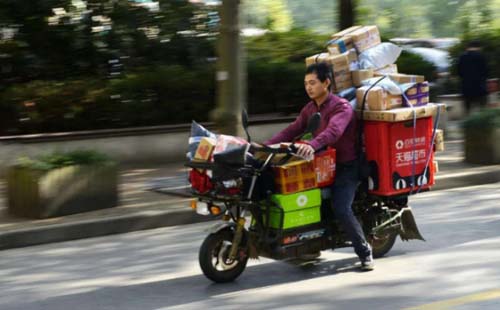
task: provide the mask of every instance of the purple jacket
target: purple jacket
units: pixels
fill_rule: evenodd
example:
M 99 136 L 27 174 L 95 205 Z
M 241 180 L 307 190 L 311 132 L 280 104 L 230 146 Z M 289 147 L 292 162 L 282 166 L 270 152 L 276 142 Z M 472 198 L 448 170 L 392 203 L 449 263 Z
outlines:
M 314 101 L 310 101 L 301 111 L 296 120 L 287 127 L 267 141 L 263 144 L 273 144 L 281 142 L 289 142 L 305 130 L 310 116 L 319 111 L 321 115 L 321 123 L 319 127 L 313 134 L 314 139 L 308 142 L 315 150 L 321 149 L 325 146 L 330 146 L 336 149 L 337 162 L 340 163 L 348 162 L 357 158 L 356 151 L 356 134 L 357 130 L 356 121 L 356 117 L 352 108 L 348 101 L 332 94 L 329 94 L 324 103 L 319 108 Z

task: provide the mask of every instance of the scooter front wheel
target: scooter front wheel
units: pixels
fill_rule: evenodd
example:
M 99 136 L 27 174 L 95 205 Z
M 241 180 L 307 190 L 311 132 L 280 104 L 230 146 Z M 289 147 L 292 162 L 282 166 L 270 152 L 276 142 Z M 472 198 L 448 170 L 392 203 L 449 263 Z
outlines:
M 230 282 L 237 278 L 245 269 L 248 259 L 247 253 L 238 250 L 237 258 L 233 260 L 228 258 L 231 247 L 233 238 L 233 233 L 227 230 L 223 230 L 213 234 L 208 235 L 205 239 L 200 248 L 199 255 L 199 264 L 205 276 L 214 282 L 221 283 Z

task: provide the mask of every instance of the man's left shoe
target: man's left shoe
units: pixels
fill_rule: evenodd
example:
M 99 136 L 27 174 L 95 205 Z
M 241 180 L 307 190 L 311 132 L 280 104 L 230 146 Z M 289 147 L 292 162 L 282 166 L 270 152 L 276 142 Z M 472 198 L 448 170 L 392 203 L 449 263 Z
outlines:
M 361 259 L 361 269 L 364 271 L 369 271 L 374 270 L 374 266 L 375 266 L 374 262 L 373 257 L 374 256 L 370 255 L 363 259 Z

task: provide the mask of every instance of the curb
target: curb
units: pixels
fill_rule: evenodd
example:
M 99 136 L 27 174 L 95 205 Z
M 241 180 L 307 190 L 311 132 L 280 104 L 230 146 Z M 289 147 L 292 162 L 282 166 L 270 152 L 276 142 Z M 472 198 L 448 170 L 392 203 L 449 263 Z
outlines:
M 37 227 L 4 232 L 0 232 L 0 250 L 10 249 L 59 242 L 117 234 L 156 228 L 205 222 L 215 220 L 215 217 L 198 215 L 191 209 L 187 210 L 171 212 L 167 211 L 145 211 L 123 216 L 117 216 L 105 219 L 87 220 L 74 223 L 59 224 L 55 224 L 43 227 Z M 431 190 L 435 191 L 447 189 L 500 182 L 500 165 L 493 165 L 474 168 L 470 168 L 465 172 L 450 173 L 436 176 L 436 183 Z
M 199 215 L 191 210 L 173 212 L 163 211 L 145 212 L 139 212 L 135 214 L 95 220 L 89 220 L 68 224 L 56 224 L 43 227 L 35 227 L 31 229 L 22 229 L 0 233 L 0 250 L 24 247 L 43 244 L 103 236 L 150 229 L 178 225 L 203 222 L 213 220 L 213 217 Z

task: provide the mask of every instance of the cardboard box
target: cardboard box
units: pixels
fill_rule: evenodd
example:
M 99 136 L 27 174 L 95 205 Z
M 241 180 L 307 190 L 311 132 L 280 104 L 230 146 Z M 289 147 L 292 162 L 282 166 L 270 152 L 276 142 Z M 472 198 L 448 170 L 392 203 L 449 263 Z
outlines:
M 360 87 L 362 85 L 362 81 L 373 77 L 374 75 L 374 71 L 371 69 L 367 69 L 365 70 L 356 70 L 351 72 L 352 76 L 353 85 L 356 87 Z
M 424 76 L 416 75 L 411 75 L 398 73 L 396 74 L 388 74 L 389 78 L 390 78 L 395 82 L 399 84 L 410 83 L 421 83 L 425 81 L 425 77 Z
M 428 104 L 429 102 L 429 96 L 427 95 L 423 96 L 420 96 L 409 99 L 404 98 L 404 106 L 410 107 L 423 106 Z
M 438 129 L 437 128 L 436 133 L 434 140 L 434 150 L 437 152 L 444 151 L 445 147 L 444 146 L 444 133 L 442 129 Z
M 357 25 L 359 26 L 352 26 L 348 28 L 334 34 L 331 37 L 332 40 L 336 40 L 343 37 L 348 34 L 363 27 L 364 26 Z
M 209 161 L 214 150 L 216 145 L 216 140 L 212 138 L 204 137 L 200 140 L 198 147 L 194 156 L 194 159 L 198 161 Z
M 349 50 L 354 49 L 353 41 L 352 38 L 346 37 L 342 37 L 344 38 L 339 38 L 335 40 L 330 40 L 328 43 L 327 48 L 328 52 L 332 55 L 336 55 L 347 52 Z
M 322 53 L 311 56 L 306 58 L 305 63 L 306 61 L 306 66 L 316 63 L 325 62 L 331 65 L 334 72 L 339 71 L 345 68 L 349 69 L 350 60 L 349 62 L 350 56 L 348 55 L 352 55 L 352 51 L 348 51 L 348 52 L 341 54 L 336 55 L 332 55 L 328 53 Z
M 429 102 L 429 84 L 427 81 L 422 83 L 417 83 L 405 91 L 405 95 L 403 98 L 403 102 L 405 106 L 411 107 L 425 105 Z
M 426 82 L 418 83 L 417 83 L 411 87 L 406 90 L 405 93 L 406 96 L 410 97 L 427 94 L 429 93 L 429 83 L 425 81 Z
M 307 57 L 305 61 L 306 65 L 306 67 L 312 64 L 317 63 L 323 62 L 327 62 L 328 57 L 330 57 L 330 54 L 328 53 L 319 53 L 321 54 L 316 54 L 312 56 Z
M 347 50 L 347 55 L 349 63 L 351 64 L 351 63 L 359 61 L 357 52 L 356 51 L 354 48 Z
M 351 80 L 347 80 L 343 81 L 334 83 L 332 90 L 332 92 L 337 93 L 341 92 L 342 91 L 353 87 L 352 82 Z
M 374 86 L 369 92 L 366 99 L 365 108 L 366 111 L 382 111 L 402 107 L 402 95 L 393 95 L 385 91 L 379 86 Z M 369 87 L 370 86 L 365 86 L 357 89 L 356 96 L 358 104 L 358 109 L 361 109 L 361 105 L 363 101 L 364 96 Z
M 396 74 L 398 73 L 398 69 L 396 64 L 391 64 L 384 67 L 380 68 L 374 70 L 374 76 L 379 76 L 391 74 Z
M 381 43 L 380 33 L 377 26 L 364 26 L 346 34 L 344 37 L 351 38 L 354 46 L 358 53 L 362 53 L 364 51 Z
M 429 103 L 428 105 L 412 108 L 406 107 L 383 111 L 364 111 L 363 116 L 364 120 L 380 121 L 389 122 L 397 122 L 409 120 L 413 120 L 415 114 L 416 119 L 436 115 L 439 108 L 441 114 L 446 113 L 446 105 L 444 104 Z M 357 110 L 356 112 L 359 120 L 361 116 L 361 111 Z

